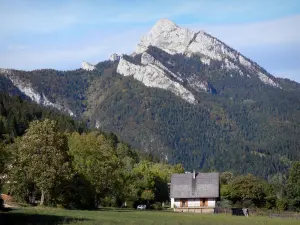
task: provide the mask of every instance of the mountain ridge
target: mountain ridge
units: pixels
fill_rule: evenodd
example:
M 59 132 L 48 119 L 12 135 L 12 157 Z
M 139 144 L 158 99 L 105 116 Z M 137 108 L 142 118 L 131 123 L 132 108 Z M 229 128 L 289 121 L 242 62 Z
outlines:
M 233 60 L 232 64 L 233 63 L 238 62 L 244 66 L 257 71 L 261 71 L 258 77 L 265 83 L 277 87 L 279 85 L 273 80 L 274 78 L 270 74 L 256 63 L 248 59 L 241 54 L 224 43 L 216 38 L 210 35 L 203 31 L 194 32 L 185 28 L 181 28 L 177 25 L 170 21 L 166 19 L 162 19 L 157 22 L 151 29 L 147 35 L 143 37 L 136 50 L 137 53 L 140 53 L 146 50 L 148 46 L 152 45 L 162 49 L 170 52 L 167 53 L 180 53 L 191 57 L 191 54 L 195 54 L 200 53 L 214 60 L 224 60 L 224 54 L 227 58 L 227 60 Z M 174 49 L 172 47 L 177 44 Z M 266 71 L 267 75 L 263 73 Z M 202 62 L 206 63 L 206 61 L 202 61 Z M 166 30 L 160 29 L 162 28 Z
M 167 20 L 162 20 L 150 30 L 150 36 L 143 38 L 137 46 L 138 50 L 129 55 L 120 55 L 114 54 L 107 60 L 94 65 L 86 63 L 87 67 L 69 71 L 45 70 L 24 71 L 0 69 L 0 90 L 14 95 L 22 94 L 42 105 L 54 107 L 77 118 L 88 120 L 89 126 L 113 132 L 135 147 L 157 155 L 171 163 L 183 163 L 186 169 L 200 169 L 204 171 L 210 169 L 238 171 L 243 174 L 249 172 L 262 176 L 279 172 L 285 172 L 293 160 L 299 160 L 300 132 L 298 128 L 300 119 L 300 84 L 284 79 L 274 77 L 257 64 L 217 39 L 203 32 L 195 32 L 182 28 Z

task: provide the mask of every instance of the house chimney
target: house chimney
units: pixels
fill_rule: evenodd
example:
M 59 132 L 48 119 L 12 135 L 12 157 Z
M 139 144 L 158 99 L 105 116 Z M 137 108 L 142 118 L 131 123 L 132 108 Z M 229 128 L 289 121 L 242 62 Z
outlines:
M 196 173 L 194 169 L 193 171 L 193 179 L 197 178 L 196 177 Z

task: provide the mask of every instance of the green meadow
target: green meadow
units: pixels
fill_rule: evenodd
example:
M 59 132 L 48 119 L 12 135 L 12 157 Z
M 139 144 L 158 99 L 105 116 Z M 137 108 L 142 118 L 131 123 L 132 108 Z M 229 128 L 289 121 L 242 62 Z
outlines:
M 3 213 L 2 211 L 0 214 L 0 225 L 46 225 L 67 224 L 90 225 L 153 225 L 157 224 L 166 225 L 232 225 L 279 225 L 283 224 L 296 225 L 300 224 L 300 220 L 289 218 L 285 219 L 277 218 L 270 218 L 267 216 L 258 216 L 242 217 L 227 215 L 223 215 L 219 214 L 209 215 L 186 213 L 179 213 L 160 211 L 148 211 L 126 210 L 106 210 L 90 211 L 70 210 L 51 208 L 28 207 L 26 208 L 22 208 Z

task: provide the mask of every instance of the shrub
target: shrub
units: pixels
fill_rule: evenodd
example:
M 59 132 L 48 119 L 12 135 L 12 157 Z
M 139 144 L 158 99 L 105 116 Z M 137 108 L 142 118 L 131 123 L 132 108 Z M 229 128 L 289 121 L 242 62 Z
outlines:
M 276 207 L 276 205 L 277 197 L 275 196 L 269 196 L 265 198 L 265 208 L 268 209 L 272 209 Z
M 151 208 L 155 210 L 162 210 L 163 208 L 162 209 L 162 204 L 159 202 L 155 202 L 155 203 L 151 205 Z
M 135 202 L 130 200 L 127 200 L 126 203 L 126 208 L 135 208 L 134 205 L 135 207 Z
M 104 207 L 114 207 L 118 206 L 116 204 L 116 199 L 113 197 L 109 196 L 105 196 L 102 200 L 101 198 L 101 206 Z
M 277 199 L 276 204 L 276 208 L 280 211 L 285 211 L 288 207 L 288 201 L 284 199 Z
M 295 211 L 299 212 L 300 210 L 300 198 L 295 198 L 297 199 L 290 200 L 289 209 L 289 210 L 294 211 Z

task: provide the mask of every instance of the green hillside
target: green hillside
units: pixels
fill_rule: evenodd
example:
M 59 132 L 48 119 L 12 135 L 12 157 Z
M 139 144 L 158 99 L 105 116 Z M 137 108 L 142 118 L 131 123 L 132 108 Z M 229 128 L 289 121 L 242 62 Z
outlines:
M 241 76 L 235 71 L 229 71 L 223 68 L 216 62 L 212 62 L 210 66 L 201 63 L 196 56 L 189 58 L 175 54 L 171 60 L 182 63 L 186 76 L 199 68 L 197 74 L 210 85 L 212 91 L 208 93 L 204 92 L 194 92 L 199 103 L 193 105 L 165 90 L 147 87 L 140 82 L 132 78 L 119 75 L 116 71 L 117 61 L 105 61 L 96 65 L 97 70 L 87 71 L 80 69 L 72 71 L 38 70 L 29 72 L 13 70 L 11 77 L 19 78 L 24 83 L 30 84 L 38 93 L 43 94 L 52 102 L 59 104 L 73 112 L 76 118 L 87 120 L 90 127 L 98 127 L 106 131 L 115 133 L 123 140 L 143 151 L 160 156 L 160 160 L 166 160 L 171 163 L 183 163 L 186 170 L 196 169 L 225 171 L 229 170 L 244 174 L 251 173 L 264 177 L 279 172 L 285 173 L 289 167 L 292 161 L 299 160 L 300 134 L 299 124 L 300 118 L 300 111 L 299 84 L 288 80 L 276 79 L 282 88 L 275 88 L 264 84 L 254 77 L 254 71 L 248 71 L 253 77 Z M 1 89 L 15 95 L 20 94 L 16 88 L 7 89 L 5 84 Z M 133 63 L 138 63 L 139 55 L 132 57 L 127 56 Z M 9 83 L 7 78 L 2 77 L 0 81 Z M 170 70 L 180 70 L 170 66 Z M 165 62 L 161 57 L 160 61 Z

